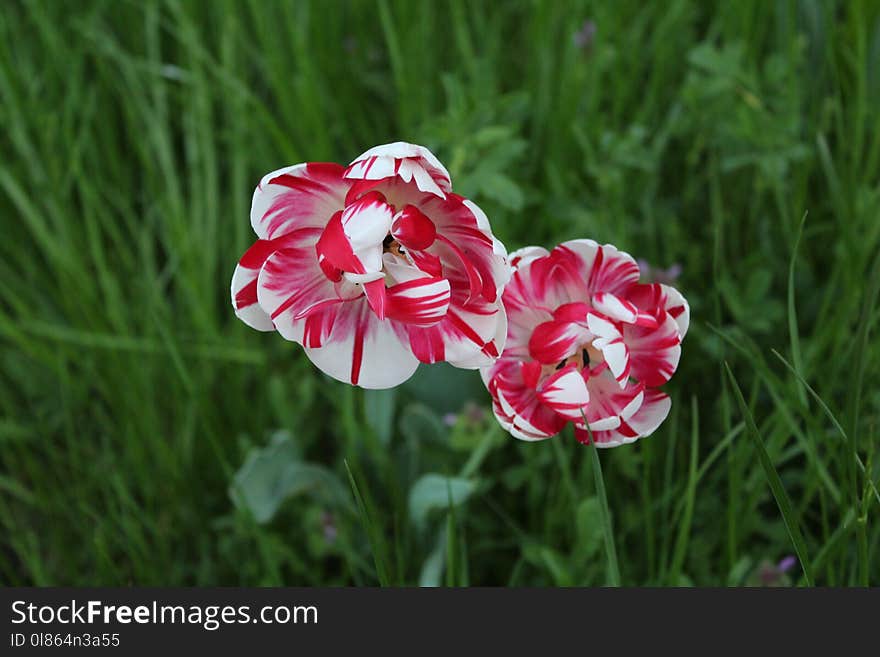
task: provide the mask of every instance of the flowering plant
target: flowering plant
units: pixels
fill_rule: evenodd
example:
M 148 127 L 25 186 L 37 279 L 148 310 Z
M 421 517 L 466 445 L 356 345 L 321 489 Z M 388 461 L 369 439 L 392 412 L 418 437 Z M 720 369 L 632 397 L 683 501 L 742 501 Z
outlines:
M 502 297 L 508 314 L 507 346 L 498 361 L 481 371 L 493 401 L 493 409 L 500 424 L 515 437 L 525 440 L 541 440 L 557 434 L 568 424 L 573 422 L 578 440 L 606 447 L 629 443 L 652 433 L 667 416 L 672 402 L 659 388 L 675 373 L 689 320 L 689 305 L 678 291 L 665 284 L 639 284 L 640 268 L 633 258 L 612 246 L 581 239 L 566 242 L 549 251 L 539 247 L 528 247 L 510 255 L 515 272 Z
M 346 167 L 331 163 L 303 163 L 264 175 L 253 196 L 251 222 L 258 239 L 239 260 L 231 282 L 232 303 L 238 317 L 256 330 L 277 331 L 286 339 L 299 343 L 315 366 L 338 380 L 367 388 L 389 388 L 408 380 L 420 362 L 446 361 L 455 366 L 473 369 L 491 364 L 503 349 L 507 326 L 500 295 L 510 275 L 504 246 L 493 236 L 487 217 L 476 204 L 452 192 L 450 174 L 427 148 L 399 141 L 368 150 Z

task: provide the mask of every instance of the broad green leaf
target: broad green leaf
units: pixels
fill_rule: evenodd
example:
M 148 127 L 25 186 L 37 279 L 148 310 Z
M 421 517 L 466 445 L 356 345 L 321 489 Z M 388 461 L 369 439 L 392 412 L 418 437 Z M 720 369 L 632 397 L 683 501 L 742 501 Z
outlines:
M 476 488 L 477 481 L 468 479 L 448 477 L 437 474 L 426 474 L 415 483 L 410 491 L 409 498 L 409 507 L 410 517 L 416 526 L 423 527 L 428 515 L 432 510 L 449 508 L 450 502 L 455 506 L 459 506 L 467 500 Z
M 300 460 L 295 443 L 284 432 L 275 435 L 269 445 L 263 448 L 253 449 L 233 479 L 229 493 L 237 507 L 248 509 L 259 523 L 269 522 L 287 498 L 309 493 L 316 496 L 328 505 L 343 506 L 348 503 L 345 489 L 337 477 L 325 467 Z
M 382 445 L 387 446 L 391 441 L 393 430 L 393 421 L 395 406 L 395 389 L 385 390 L 365 390 L 363 395 L 365 416 L 367 423 L 374 432 Z

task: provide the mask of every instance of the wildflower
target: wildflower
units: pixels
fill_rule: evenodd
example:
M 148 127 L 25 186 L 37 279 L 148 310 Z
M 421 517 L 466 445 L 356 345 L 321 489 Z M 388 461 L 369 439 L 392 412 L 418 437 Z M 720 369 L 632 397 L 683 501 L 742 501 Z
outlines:
M 591 436 L 598 447 L 609 447 L 632 442 L 653 432 L 667 416 L 672 401 L 658 388 L 669 380 L 678 366 L 681 350 L 680 343 L 689 325 L 689 306 L 680 293 L 665 284 L 639 284 L 640 269 L 632 257 L 610 245 L 602 246 L 591 240 L 573 240 L 559 245 L 550 252 L 540 247 L 528 247 L 510 255 L 515 272 L 503 295 L 508 316 L 507 346 L 497 362 L 481 371 L 493 400 L 493 409 L 500 424 L 517 438 L 537 441 L 557 434 L 569 423 L 574 423 L 577 440 L 587 443 Z
M 588 19 L 584 21 L 580 29 L 573 34 L 572 40 L 575 47 L 581 50 L 587 50 L 592 46 L 595 36 L 597 27 L 594 21 Z
M 776 587 L 791 585 L 791 579 L 787 573 L 797 565 L 797 559 L 792 554 L 783 558 L 778 564 L 774 564 L 767 559 L 763 559 L 750 575 L 746 582 L 746 586 Z
M 679 263 L 675 263 L 666 269 L 651 266 L 645 259 L 639 259 L 637 262 L 642 275 L 646 281 L 671 285 L 679 278 L 682 272 L 682 267 Z
M 272 172 L 263 177 L 253 196 L 250 221 L 259 239 L 241 257 L 232 279 L 232 302 L 237 316 L 253 328 L 264 331 L 277 330 L 284 338 L 301 344 L 310 360 L 321 370 L 338 380 L 368 388 L 390 388 L 410 378 L 420 362 L 448 361 L 455 366 L 474 369 L 492 363 L 504 345 L 507 323 L 500 296 L 510 274 L 503 245 L 493 237 L 486 215 L 472 202 L 452 192 L 449 173 L 425 147 L 399 142 L 373 148 L 354 160 L 347 168 L 333 163 L 304 163 Z

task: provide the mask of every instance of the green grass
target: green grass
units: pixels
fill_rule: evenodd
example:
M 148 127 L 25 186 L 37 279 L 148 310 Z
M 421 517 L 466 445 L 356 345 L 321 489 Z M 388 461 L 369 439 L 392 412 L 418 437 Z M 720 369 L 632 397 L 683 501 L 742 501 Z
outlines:
M 624 585 L 736 585 L 766 581 L 827 585 L 880 585 L 880 387 L 880 3 L 874 1 L 746 0 L 739 2 L 418 2 L 390 0 L 343 3 L 250 1 L 146 2 L 31 0 L 5 3 L 0 20 L 0 582 L 21 585 L 318 585 L 363 584 L 585 585 L 620 582 Z M 247 329 L 230 312 L 227 287 L 234 263 L 252 239 L 248 211 L 252 189 L 266 171 L 305 160 L 348 161 L 370 146 L 399 139 L 426 144 L 449 166 L 457 190 L 480 203 L 509 249 L 584 236 L 611 243 L 660 267 L 681 263 L 680 288 L 693 306 L 679 370 L 668 388 L 674 408 L 660 431 L 636 444 L 600 453 L 602 479 L 592 451 L 564 433 L 556 443 L 521 444 L 496 427 L 477 374 L 437 366 L 394 392 L 365 393 L 322 377 L 291 342 Z M 766 567 L 796 553 L 808 562 L 780 577 Z M 592 45 L 578 49 L 572 36 L 588 18 L 597 26 Z

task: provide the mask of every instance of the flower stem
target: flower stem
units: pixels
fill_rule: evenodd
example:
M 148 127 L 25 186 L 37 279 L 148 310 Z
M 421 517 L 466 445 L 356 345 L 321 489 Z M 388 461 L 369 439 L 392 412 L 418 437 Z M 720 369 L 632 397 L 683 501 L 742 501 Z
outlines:
M 620 586 L 621 582 L 610 512 L 608 506 L 601 465 L 598 451 L 591 437 L 590 451 L 592 458 L 592 467 L 597 497 L 599 502 L 604 533 L 604 539 L 608 564 L 608 579 L 611 586 Z

